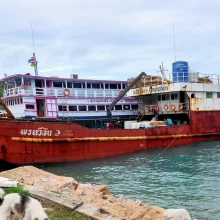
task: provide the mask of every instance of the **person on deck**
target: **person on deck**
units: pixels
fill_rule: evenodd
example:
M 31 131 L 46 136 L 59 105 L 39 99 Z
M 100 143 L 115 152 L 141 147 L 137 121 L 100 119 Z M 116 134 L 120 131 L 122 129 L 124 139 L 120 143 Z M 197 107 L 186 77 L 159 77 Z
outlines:
M 108 124 L 107 129 L 114 129 L 114 126 L 112 122 L 110 121 Z
M 167 124 L 165 125 L 173 125 L 173 122 L 172 121 L 168 116 L 167 119 L 165 123 Z
M 119 117 L 118 116 L 115 126 L 117 128 L 122 128 L 122 123 Z

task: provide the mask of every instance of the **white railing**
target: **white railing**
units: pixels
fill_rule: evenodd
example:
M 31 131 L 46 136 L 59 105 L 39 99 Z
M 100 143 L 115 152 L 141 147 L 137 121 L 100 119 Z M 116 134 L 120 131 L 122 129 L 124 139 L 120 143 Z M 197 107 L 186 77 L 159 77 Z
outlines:
M 144 77 L 136 84 L 135 84 L 134 88 L 138 88 L 143 87 L 160 85 L 164 83 L 173 83 L 180 82 L 197 83 L 212 84 L 216 84 L 220 85 L 220 75 L 214 74 L 204 74 L 196 72 L 188 72 L 190 73 L 182 72 L 179 72 L 175 73 L 171 73 L 167 75 L 169 76 L 164 79 L 162 78 L 161 74 L 157 75 L 148 75 Z
M 169 80 L 171 83 L 180 82 L 198 83 L 211 84 L 216 84 L 220 85 L 220 75 L 214 74 L 204 74 L 196 72 L 188 72 L 190 73 L 182 72 L 179 72 L 175 73 L 169 74 Z
M 33 88 L 31 87 L 27 88 L 23 89 L 25 88 L 15 87 L 17 88 L 11 88 L 7 90 L 4 91 L 4 97 L 19 95 L 24 95 L 43 96 L 51 96 L 60 97 L 64 96 L 64 89 L 66 88 Z M 69 96 L 71 97 L 78 98 L 89 98 L 93 97 L 97 98 L 102 97 L 111 97 L 113 98 L 118 96 L 120 91 L 119 89 L 111 89 L 106 90 L 100 89 L 68 89 L 70 92 Z M 127 96 L 127 94 L 124 95 Z

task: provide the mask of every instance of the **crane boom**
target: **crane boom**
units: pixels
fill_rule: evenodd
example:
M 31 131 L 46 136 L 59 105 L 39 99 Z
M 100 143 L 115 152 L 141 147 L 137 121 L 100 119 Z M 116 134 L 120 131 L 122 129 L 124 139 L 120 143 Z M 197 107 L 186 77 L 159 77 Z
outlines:
M 113 101 L 107 108 L 107 119 L 110 120 L 111 120 L 112 115 L 111 112 L 113 108 L 116 104 L 119 100 L 120 101 L 123 96 L 134 86 L 137 81 L 141 79 L 142 75 L 143 76 L 147 74 L 144 72 L 141 73 L 132 81 L 130 85 L 125 88 Z

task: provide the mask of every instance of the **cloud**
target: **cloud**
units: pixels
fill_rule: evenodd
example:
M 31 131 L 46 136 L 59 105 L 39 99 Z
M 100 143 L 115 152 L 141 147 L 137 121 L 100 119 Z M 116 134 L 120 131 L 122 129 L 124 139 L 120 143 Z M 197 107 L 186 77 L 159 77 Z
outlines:
M 51 72 L 62 71 L 74 69 L 80 69 L 80 67 L 78 66 L 73 66 L 70 65 L 66 66 L 59 66 L 46 69 L 42 69 L 38 71 L 42 73 Z
M 211 3 L 204 0 L 186 0 L 182 2 L 171 0 L 167 1 L 157 0 L 139 0 L 135 1 L 117 0 L 40 0 L 36 1 L 30 0 L 23 0 L 15 1 L 9 0 L 0 2 L 0 11 L 2 19 L 0 21 L 0 65 L 1 77 L 4 73 L 8 74 L 33 72 L 33 68 L 29 67 L 27 61 L 32 55 L 33 51 L 31 31 L 31 21 L 33 24 L 36 54 L 39 62 L 39 72 L 45 76 L 60 75 L 66 77 L 75 72 L 81 77 L 93 78 L 94 76 L 103 79 L 125 79 L 137 75 L 142 71 L 152 74 L 157 74 L 158 67 L 162 61 L 170 73 L 174 59 L 173 27 L 175 23 L 176 45 L 176 56 L 178 60 L 186 60 L 194 70 L 207 73 L 217 72 L 218 66 L 218 56 L 220 48 L 219 41 L 220 29 L 218 24 L 219 18 L 220 2 L 216 1 Z
M 99 75 L 83 75 L 82 79 L 83 78 L 86 79 L 90 79 L 105 80 L 109 80 L 117 78 L 113 76 Z

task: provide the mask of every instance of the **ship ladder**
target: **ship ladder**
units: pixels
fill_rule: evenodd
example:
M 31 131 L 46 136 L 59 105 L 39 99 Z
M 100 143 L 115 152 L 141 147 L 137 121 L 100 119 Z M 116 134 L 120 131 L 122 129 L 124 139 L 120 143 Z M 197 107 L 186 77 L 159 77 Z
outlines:
M 140 116 L 142 117 L 138 120 L 141 121 L 143 119 L 144 115 L 144 114 Z
M 142 110 L 143 111 L 140 111 L 136 119 L 137 121 L 141 121 L 143 118 L 145 114 L 146 113 Z

